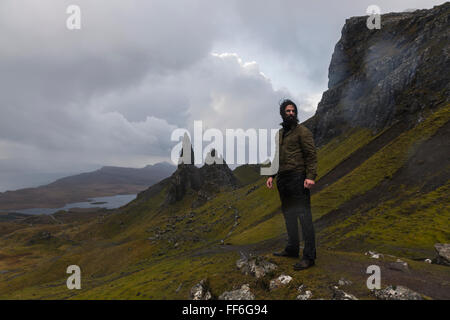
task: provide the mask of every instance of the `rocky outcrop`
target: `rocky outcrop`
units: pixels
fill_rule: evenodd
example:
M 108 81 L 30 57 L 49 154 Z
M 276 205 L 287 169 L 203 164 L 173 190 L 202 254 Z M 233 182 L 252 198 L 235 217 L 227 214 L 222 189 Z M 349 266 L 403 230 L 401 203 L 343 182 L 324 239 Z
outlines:
M 169 204 L 175 203 L 177 201 L 181 200 L 190 189 L 196 191 L 200 190 L 201 184 L 201 179 L 199 169 L 193 165 L 180 164 L 175 172 L 169 179 L 169 183 L 165 202 Z
M 333 300 L 359 300 L 354 295 L 347 293 L 342 290 L 337 287 L 339 286 L 334 286 L 332 287 L 333 295 Z
M 379 259 L 384 257 L 383 254 L 377 253 L 373 251 L 369 251 L 364 254 L 367 255 L 374 259 Z
M 406 272 L 404 271 L 409 271 L 409 267 L 408 263 L 401 260 L 402 259 L 397 259 L 396 262 L 392 262 L 387 264 L 387 267 L 392 270 L 401 271 Z
M 446 244 L 436 243 L 434 246 L 437 254 L 436 261 L 437 264 L 440 264 L 450 266 L 450 244 Z
M 167 193 L 164 205 L 171 204 L 181 200 L 189 192 L 194 193 L 195 198 L 192 204 L 193 208 L 199 207 L 210 199 L 224 188 L 236 188 L 238 184 L 236 177 L 223 159 L 215 155 L 214 148 L 207 156 L 208 161 L 200 169 L 193 164 L 188 164 L 180 163 L 177 169 L 167 181 Z M 191 159 L 195 158 L 191 147 Z
M 236 263 L 237 268 L 240 269 L 243 274 L 248 275 L 252 275 L 258 278 L 262 278 L 268 273 L 277 269 L 276 265 L 266 260 L 260 256 L 248 258 L 244 257 L 238 260 Z
M 256 298 L 250 290 L 250 288 L 248 284 L 243 284 L 240 289 L 231 291 L 227 291 L 222 294 L 219 296 L 219 300 L 253 300 Z
M 376 298 L 382 300 L 423 300 L 422 296 L 418 293 L 406 287 L 402 286 L 389 286 L 384 289 L 380 290 L 375 290 L 374 294 L 375 294 Z
M 292 281 L 292 277 L 291 276 L 282 274 L 277 278 L 274 279 L 270 281 L 269 288 L 271 290 L 272 290 L 285 286 L 291 282 Z
M 304 286 L 303 284 L 299 286 L 297 292 L 298 290 L 299 295 L 297 295 L 296 299 L 299 300 L 309 300 L 311 299 L 313 295 L 311 291 L 306 289 L 305 284 Z
M 190 299 L 195 300 L 210 300 L 212 297 L 210 292 L 209 292 L 207 283 L 206 279 L 202 279 L 201 281 L 191 288 L 190 295 Z
M 313 132 L 317 146 L 321 146 L 350 127 L 362 127 L 369 128 L 376 132 L 400 120 L 405 120 L 412 125 L 420 120 L 423 110 L 436 108 L 450 101 L 450 73 L 441 71 L 450 69 L 449 50 L 449 30 L 450 3 L 448 2 L 428 10 L 417 10 L 413 12 L 391 13 L 381 15 L 381 29 L 370 30 L 366 26 L 367 16 L 348 18 L 343 28 L 341 38 L 336 44 L 329 68 L 328 90 L 324 92 L 315 115 L 304 123 Z

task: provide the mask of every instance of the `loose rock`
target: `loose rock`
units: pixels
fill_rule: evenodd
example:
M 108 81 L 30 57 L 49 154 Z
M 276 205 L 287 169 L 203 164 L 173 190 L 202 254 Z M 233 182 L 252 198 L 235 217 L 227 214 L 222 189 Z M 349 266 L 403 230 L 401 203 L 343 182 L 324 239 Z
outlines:
M 241 272 L 247 275 L 252 275 L 258 278 L 264 277 L 268 272 L 278 269 L 276 265 L 266 260 L 260 256 L 248 258 L 244 257 L 240 259 L 236 262 L 236 266 L 241 270 Z
M 291 276 L 282 274 L 277 278 L 270 281 L 270 285 L 269 286 L 270 290 L 276 289 L 286 285 L 293 280 Z
M 211 298 L 211 294 L 207 289 L 206 279 L 202 279 L 199 283 L 192 287 L 190 293 L 190 299 L 195 300 L 210 300 Z
M 398 258 L 396 262 L 389 263 L 388 266 L 389 269 L 400 271 L 408 271 L 409 269 L 408 263 L 403 261 L 399 259 Z
M 385 300 L 423 300 L 422 296 L 418 293 L 406 287 L 402 286 L 389 286 L 384 289 L 380 290 L 375 290 L 374 294 L 378 298 L 376 299 Z
M 369 255 L 370 257 L 374 259 L 378 259 L 384 257 L 383 254 L 377 253 L 373 251 L 369 251 L 365 253 L 365 255 Z
M 338 282 L 338 284 L 339 286 L 350 285 L 352 284 L 352 281 L 344 279 L 345 278 L 341 278 Z
M 436 243 L 434 246 L 435 249 L 437 253 L 436 263 L 444 265 L 450 266 L 450 244 L 446 244 Z
M 303 294 L 298 295 L 296 299 L 299 300 L 310 300 L 312 297 L 313 296 L 311 291 L 308 290 Z
M 354 295 L 350 294 L 347 293 L 342 290 L 340 290 L 337 286 L 333 286 L 332 288 L 333 292 L 333 300 L 358 300 Z
M 221 300 L 254 300 L 255 298 L 253 294 L 251 293 L 250 288 L 248 284 L 243 284 L 240 289 L 231 291 L 227 291 L 221 294 L 218 299 Z

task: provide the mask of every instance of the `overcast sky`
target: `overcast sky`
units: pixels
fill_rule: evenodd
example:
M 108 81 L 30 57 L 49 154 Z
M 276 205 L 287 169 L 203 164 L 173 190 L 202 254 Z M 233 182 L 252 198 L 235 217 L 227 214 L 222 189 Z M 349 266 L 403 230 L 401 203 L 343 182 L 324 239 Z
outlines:
M 207 128 L 279 128 L 278 100 L 287 97 L 292 98 L 301 109 L 299 117 L 302 122 L 313 115 L 323 91 L 327 90 L 328 68 L 332 53 L 346 18 L 366 15 L 366 8 L 373 4 L 378 5 L 383 13 L 398 12 L 413 8 L 430 8 L 445 1 L 421 0 L 369 0 L 326 1 L 280 0 L 187 0 L 183 1 L 85 0 L 0 0 L 0 191 L 42 184 L 65 175 L 98 169 L 104 165 L 139 167 L 170 159 L 170 152 L 175 143 L 170 141 L 171 132 L 176 128 L 192 128 L 194 120 L 201 120 Z M 73 3 L 81 8 L 81 30 L 68 30 L 66 8 Z

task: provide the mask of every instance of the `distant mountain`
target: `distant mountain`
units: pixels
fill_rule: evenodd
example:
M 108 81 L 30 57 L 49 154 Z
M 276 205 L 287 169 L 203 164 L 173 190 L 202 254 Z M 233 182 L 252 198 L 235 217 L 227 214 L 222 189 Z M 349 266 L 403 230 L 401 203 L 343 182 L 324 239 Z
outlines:
M 110 166 L 105 166 L 95 171 L 91 172 L 83 173 L 59 179 L 54 182 L 46 185 L 50 187 L 63 186 L 63 187 L 72 186 L 94 184 L 132 184 L 145 186 L 147 187 L 167 177 L 175 170 L 176 167 L 166 162 L 162 162 L 154 165 L 148 165 L 142 168 L 134 168 Z
M 106 196 L 111 196 L 119 194 L 128 194 L 137 193 L 148 188 L 148 187 L 169 176 L 175 171 L 176 167 L 166 162 L 162 162 L 154 165 L 148 165 L 142 168 L 133 168 L 109 166 L 105 166 L 95 171 L 66 177 L 57 180 L 49 184 L 33 188 L 27 188 L 0 193 L 0 210 L 13 210 L 40 207 L 58 207 L 73 202 L 86 201 L 88 198 Z

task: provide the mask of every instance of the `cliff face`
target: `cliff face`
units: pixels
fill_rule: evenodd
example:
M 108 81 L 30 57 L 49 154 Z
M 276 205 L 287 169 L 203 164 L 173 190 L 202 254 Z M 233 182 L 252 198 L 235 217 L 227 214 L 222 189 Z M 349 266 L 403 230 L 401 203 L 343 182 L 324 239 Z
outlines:
M 348 18 L 342 30 L 342 35 L 335 48 L 329 68 L 328 90 L 324 93 L 314 116 L 304 123 L 313 131 L 317 145 L 321 146 L 350 127 L 363 127 L 372 129 L 376 132 L 399 121 L 408 122 L 410 127 L 420 121 L 422 112 L 426 109 L 434 109 L 449 102 L 450 77 L 448 72 L 450 68 L 449 57 L 449 40 L 450 30 L 449 26 L 450 2 L 430 9 L 404 13 L 392 13 L 381 15 L 381 29 L 370 30 L 366 26 L 367 16 Z

